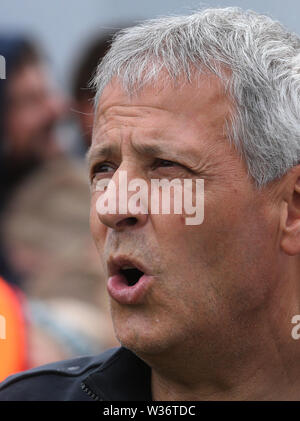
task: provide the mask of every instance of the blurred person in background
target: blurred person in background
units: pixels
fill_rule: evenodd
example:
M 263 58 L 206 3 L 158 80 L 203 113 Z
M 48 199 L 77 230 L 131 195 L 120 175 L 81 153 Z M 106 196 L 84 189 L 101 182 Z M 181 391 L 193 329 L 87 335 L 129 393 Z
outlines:
M 114 335 L 106 297 L 104 278 L 98 256 L 89 233 L 89 189 L 84 166 L 64 157 L 47 163 L 19 186 L 4 213 L 5 223 L 3 234 L 10 266 L 17 272 L 22 280 L 23 297 L 22 304 L 17 307 L 25 323 L 25 328 L 14 329 L 15 335 L 25 337 L 22 347 L 18 347 L 26 368 L 81 355 L 96 353 L 118 344 Z M 0 349 L 2 371 L 9 375 L 14 371 L 7 372 L 4 355 Z M 22 365 L 15 365 L 15 372 L 24 369 Z M 0 300 L 0 315 L 4 313 Z
M 59 156 L 61 152 L 56 142 L 55 125 L 66 113 L 66 104 L 60 94 L 54 90 L 51 79 L 42 56 L 38 49 L 31 41 L 22 38 L 0 36 L 0 52 L 6 59 L 6 79 L 0 81 L 0 96 L 1 118 L 0 124 L 1 166 L 1 185 L 1 201 L 3 205 L 13 189 L 29 174 L 42 163 L 51 158 Z
M 22 277 L 24 292 L 39 298 L 46 299 L 56 297 L 71 297 L 102 305 L 99 301 L 99 294 L 101 275 L 101 268 L 97 254 L 89 232 L 89 187 L 83 164 L 64 158 L 46 164 L 31 176 L 17 189 L 4 214 L 6 223 L 3 229 L 3 239 L 6 245 L 9 262 Z
M 23 37 L 0 35 L 0 53 L 6 60 L 6 79 L 0 80 L 0 215 L 8 202 L 15 189 L 24 179 L 41 165 L 48 160 L 60 156 L 62 153 L 56 141 L 55 127 L 57 123 L 66 113 L 66 103 L 64 99 L 54 88 L 43 57 L 41 53 L 33 42 Z M 3 245 L 0 244 L 0 274 L 11 282 L 18 282 L 17 277 L 7 265 Z M 0 223 L 4 224 L 2 217 Z
M 55 91 L 41 55 L 33 43 L 21 38 L 0 37 L 0 52 L 6 59 L 6 79 L 0 84 L 1 128 L 0 134 L 1 158 L 0 200 L 2 252 L 0 256 L 0 274 L 11 284 L 17 281 L 19 288 L 2 280 L 0 287 L 0 314 L 4 315 L 10 325 L 10 337 L 0 343 L 0 380 L 13 373 L 53 361 L 66 359 L 70 357 L 98 352 L 116 344 L 107 307 L 104 302 L 99 263 L 90 236 L 88 224 L 89 214 L 89 190 L 86 175 L 82 166 L 71 159 L 62 151 L 57 134 L 57 126 L 66 115 L 66 104 L 61 96 Z

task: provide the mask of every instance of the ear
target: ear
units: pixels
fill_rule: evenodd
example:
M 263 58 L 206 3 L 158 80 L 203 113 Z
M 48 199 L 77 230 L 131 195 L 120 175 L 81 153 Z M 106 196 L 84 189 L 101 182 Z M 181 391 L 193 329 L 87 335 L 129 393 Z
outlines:
M 300 254 L 300 165 L 294 168 L 289 175 L 288 180 L 285 186 L 284 199 L 281 215 L 281 229 L 282 233 L 280 245 L 282 250 L 288 255 L 292 256 Z

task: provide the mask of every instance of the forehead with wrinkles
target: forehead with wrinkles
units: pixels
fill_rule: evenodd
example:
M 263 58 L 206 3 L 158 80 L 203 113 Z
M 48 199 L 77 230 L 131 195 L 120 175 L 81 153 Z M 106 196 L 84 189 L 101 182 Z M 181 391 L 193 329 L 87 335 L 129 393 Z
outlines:
M 219 126 L 223 129 L 224 122 L 233 108 L 230 100 L 226 94 L 222 82 L 215 76 L 210 74 L 208 75 L 203 75 L 200 80 L 189 83 L 184 82 L 176 87 L 162 79 L 154 86 L 147 86 L 140 92 L 133 96 L 129 97 L 123 89 L 120 83 L 115 79 L 105 88 L 99 102 L 95 117 L 94 134 L 97 136 L 98 131 L 102 131 L 103 125 L 109 125 L 111 121 L 119 121 L 120 124 L 126 126 L 132 123 L 131 118 L 143 119 L 143 124 L 147 124 L 147 120 L 151 125 L 151 120 L 166 118 L 187 118 L 189 117 L 202 126 L 215 128 Z M 160 129 L 159 125 L 156 130 Z

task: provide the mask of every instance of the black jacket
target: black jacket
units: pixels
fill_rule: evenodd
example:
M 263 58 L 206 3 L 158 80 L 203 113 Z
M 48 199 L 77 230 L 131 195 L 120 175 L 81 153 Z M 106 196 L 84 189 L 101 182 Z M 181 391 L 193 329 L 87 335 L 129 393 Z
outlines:
M 109 350 L 98 356 L 81 357 L 49 364 L 13 375 L 0 384 L 0 401 L 89 401 L 93 400 L 108 401 L 151 401 L 151 369 L 133 353 L 126 348 L 122 347 Z

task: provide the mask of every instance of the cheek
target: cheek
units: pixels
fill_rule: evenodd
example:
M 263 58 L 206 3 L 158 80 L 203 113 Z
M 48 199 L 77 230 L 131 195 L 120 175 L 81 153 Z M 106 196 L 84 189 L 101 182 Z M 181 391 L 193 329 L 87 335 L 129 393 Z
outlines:
M 203 262 L 205 251 L 206 240 L 203 229 L 203 225 L 193 226 L 185 224 L 185 217 L 181 215 L 152 215 L 152 227 L 158 239 L 158 245 L 159 253 L 161 257 L 163 265 L 163 269 L 168 280 L 165 285 L 169 292 L 173 287 L 176 294 L 178 294 L 178 283 L 182 291 L 187 284 L 191 285 L 192 280 L 197 279 L 199 273 L 203 273 Z
M 6 128 L 7 136 L 13 141 L 16 139 L 23 138 L 24 136 L 24 128 L 26 129 L 26 125 L 24 126 L 24 122 L 22 116 L 19 112 L 15 112 L 11 111 L 8 115 L 7 117 L 6 124 Z
M 31 142 L 32 138 L 35 134 L 36 130 L 40 128 L 41 124 L 41 121 L 38 110 L 36 111 L 26 110 L 13 113 L 11 117 L 8 121 L 7 130 L 8 135 L 12 141 L 21 145 L 24 145 Z

